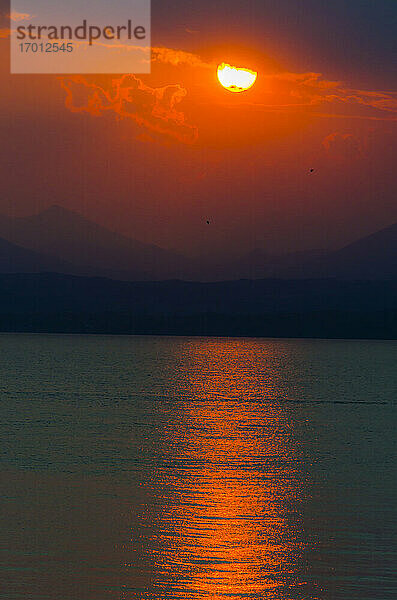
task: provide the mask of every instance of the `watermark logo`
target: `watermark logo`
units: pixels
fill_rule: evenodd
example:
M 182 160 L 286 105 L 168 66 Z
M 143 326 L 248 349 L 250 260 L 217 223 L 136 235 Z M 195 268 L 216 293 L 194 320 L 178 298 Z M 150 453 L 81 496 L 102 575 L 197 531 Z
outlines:
M 51 73 L 55 74 L 114 73 L 149 73 L 151 56 L 150 37 L 150 0 L 120 0 L 116 3 L 109 3 L 109 0 L 70 0 L 66 3 L 55 2 L 51 0 L 11 0 L 10 27 L 11 73 Z

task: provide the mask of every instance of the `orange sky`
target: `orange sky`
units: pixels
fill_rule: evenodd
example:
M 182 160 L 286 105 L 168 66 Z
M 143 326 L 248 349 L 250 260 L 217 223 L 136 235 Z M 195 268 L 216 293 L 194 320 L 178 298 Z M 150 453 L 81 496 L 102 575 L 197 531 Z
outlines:
M 171 44 L 165 28 L 161 35 L 154 29 L 152 75 L 138 76 L 9 76 L 8 38 L 0 39 L 1 175 L 3 185 L 1 212 L 27 215 L 55 203 L 78 211 L 103 224 L 143 240 L 190 253 L 238 253 L 257 247 L 273 252 L 316 247 L 335 247 L 397 220 L 393 153 L 396 149 L 397 94 L 386 73 L 382 87 L 374 70 L 365 77 L 361 70 L 348 76 L 338 64 L 330 64 L 329 73 L 319 69 L 318 49 L 312 48 L 312 60 L 306 39 L 294 57 L 284 36 L 266 41 L 266 51 L 253 39 L 245 44 L 249 32 L 233 43 L 230 26 L 215 44 L 212 30 L 208 32 L 208 43 L 185 30 L 185 44 Z M 222 88 L 216 78 L 217 63 L 224 62 L 258 70 L 258 80 L 250 91 L 233 95 Z M 211 229 L 204 227 L 207 218 L 211 219 Z M 7 29 L 4 18 L 0 28 Z

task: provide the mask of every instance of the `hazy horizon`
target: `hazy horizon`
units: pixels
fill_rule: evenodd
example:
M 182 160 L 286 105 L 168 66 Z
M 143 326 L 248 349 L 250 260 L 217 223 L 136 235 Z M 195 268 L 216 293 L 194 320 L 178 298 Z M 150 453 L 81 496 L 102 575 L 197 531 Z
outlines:
M 198 259 L 208 257 L 205 252 L 197 253 L 189 251 L 179 250 L 175 248 L 163 246 L 154 239 L 144 239 L 139 237 L 139 232 L 133 235 L 110 228 L 106 222 L 100 222 L 89 216 L 84 214 L 77 209 L 67 207 L 54 203 L 42 208 L 37 209 L 33 212 L 28 212 L 21 214 L 15 215 L 12 211 L 0 213 L 0 219 L 3 217 L 8 219 L 25 219 L 38 216 L 44 213 L 59 210 L 64 210 L 68 213 L 73 213 L 111 232 L 131 240 L 146 244 L 150 244 L 165 250 L 175 251 L 187 258 Z M 304 253 L 312 251 L 319 251 L 330 252 L 341 249 L 368 236 L 397 225 L 394 221 L 381 228 L 370 230 L 365 234 L 346 239 L 346 241 L 337 245 L 325 247 L 312 247 L 291 249 L 272 253 L 267 251 L 267 247 L 258 245 L 250 248 L 240 249 L 237 245 L 233 248 L 231 254 L 228 250 L 226 255 L 219 254 L 218 259 L 226 259 L 227 257 L 248 255 L 257 251 L 262 252 L 269 257 L 277 257 L 297 253 Z M 209 255 L 212 251 L 207 251 Z

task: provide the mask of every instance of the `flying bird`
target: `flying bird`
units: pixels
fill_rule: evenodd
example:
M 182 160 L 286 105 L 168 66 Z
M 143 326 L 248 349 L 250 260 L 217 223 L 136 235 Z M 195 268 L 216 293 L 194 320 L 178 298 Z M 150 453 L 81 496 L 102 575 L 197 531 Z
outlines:
M 312 173 L 316 170 L 314 168 L 310 168 L 309 172 Z
M 210 223 L 210 221 L 208 219 L 207 222 L 208 226 Z

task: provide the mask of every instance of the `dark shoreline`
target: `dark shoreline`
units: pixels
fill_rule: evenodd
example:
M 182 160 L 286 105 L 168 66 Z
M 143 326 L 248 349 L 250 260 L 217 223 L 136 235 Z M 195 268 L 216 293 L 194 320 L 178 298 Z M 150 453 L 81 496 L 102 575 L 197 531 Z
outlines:
M 103 278 L 79 277 L 54 273 L 18 274 L 0 274 L 0 332 L 151 335 L 334 339 L 397 339 L 397 281 L 349 281 L 333 279 L 307 280 L 243 280 L 208 283 L 180 281 L 136 282 L 124 282 Z
M 146 316 L 129 313 L 70 313 L 0 314 L 0 333 L 104 334 L 115 335 L 149 335 L 217 337 L 244 337 L 312 339 L 367 339 L 392 340 L 397 339 L 397 311 L 374 313 L 328 312 L 284 314 L 240 315 L 203 314 L 179 316 Z

